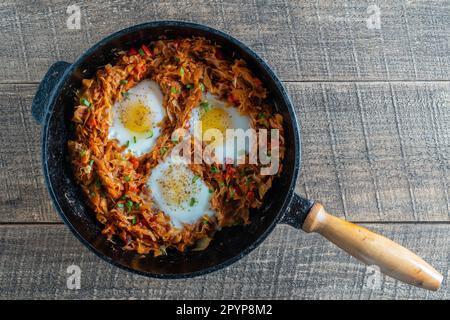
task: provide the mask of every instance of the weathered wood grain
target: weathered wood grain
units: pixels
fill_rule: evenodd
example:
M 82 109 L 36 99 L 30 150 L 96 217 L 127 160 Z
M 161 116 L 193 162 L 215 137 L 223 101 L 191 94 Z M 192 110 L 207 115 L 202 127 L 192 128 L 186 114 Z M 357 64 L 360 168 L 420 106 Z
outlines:
M 182 280 L 157 280 L 134 275 L 109 265 L 84 248 L 64 226 L 0 226 L 0 298 L 21 298 L 52 299 L 56 298 L 119 299 L 220 299 L 226 298 L 323 299 L 449 299 L 450 225 L 432 224 L 393 224 L 389 225 L 370 225 L 369 227 L 394 239 L 421 255 L 444 274 L 444 282 L 440 291 L 434 293 L 402 284 L 390 278 L 382 277 L 379 288 L 372 289 L 368 286 L 371 273 L 366 267 L 321 238 L 309 235 L 287 226 L 278 226 L 265 242 L 251 254 L 226 269 L 205 276 Z M 81 268 L 81 290 L 70 290 L 66 288 L 67 267 L 74 264 Z
M 450 167 L 450 83 L 429 83 L 379 82 L 375 83 L 304 83 L 287 85 L 295 105 L 302 130 L 303 154 L 302 173 L 297 185 L 299 192 L 323 202 L 328 211 L 354 221 L 449 221 L 450 215 L 449 199 Z
M 297 192 L 322 202 L 328 211 L 353 221 L 450 221 L 449 199 L 450 189 L 450 82 L 391 83 L 381 82 L 351 83 L 336 82 L 332 83 L 288 83 L 287 87 L 292 97 L 302 129 L 303 153 L 302 173 L 297 184 Z M 0 222 L 51 222 L 60 221 L 51 205 L 42 177 L 40 156 L 39 127 L 31 117 L 30 106 L 37 85 L 0 85 L 0 119 L 1 123 L 0 178 L 4 183 L 0 185 Z
M 40 133 L 40 128 L 31 116 L 31 102 L 37 89 L 37 85 L 9 85 L 0 87 L 0 118 L 2 122 L 0 129 L 0 182 L 0 221 L 13 221 L 34 222 L 55 220 L 56 215 L 51 206 L 45 185 L 42 171 Z
M 127 26 L 152 20 L 171 19 L 185 20 L 202 23 L 224 30 L 246 43 L 264 57 L 283 80 L 450 80 L 450 1 L 423 1 L 385 0 L 376 2 L 380 10 L 381 29 L 371 29 L 367 28 L 367 20 L 372 13 L 366 12 L 373 1 L 297 1 L 275 0 L 235 1 L 172 0 L 160 1 L 125 1 L 115 0 L 82 2 L 81 7 L 81 30 L 69 30 L 66 25 L 68 6 L 75 2 L 67 0 L 21 1 L 8 0 L 0 2 L 0 48 L 0 82 L 39 81 L 51 64 L 58 60 L 72 61 L 101 38 Z

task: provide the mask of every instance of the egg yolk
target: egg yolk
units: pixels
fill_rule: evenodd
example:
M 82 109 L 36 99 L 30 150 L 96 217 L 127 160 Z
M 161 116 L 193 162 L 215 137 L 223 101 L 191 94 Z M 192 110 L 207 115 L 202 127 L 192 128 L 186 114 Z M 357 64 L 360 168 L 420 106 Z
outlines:
M 190 174 L 187 168 L 182 165 L 174 164 L 168 167 L 165 171 L 162 179 L 158 179 L 157 181 L 160 189 L 166 202 L 171 206 L 179 206 L 186 203 L 190 200 L 193 195 L 199 192 L 198 185 L 192 182 L 193 174 Z
M 202 131 L 203 133 L 210 129 L 218 129 L 225 137 L 226 129 L 231 128 L 232 126 L 231 120 L 229 115 L 224 109 L 220 108 L 213 108 L 207 111 L 206 111 L 201 115 L 200 119 L 202 122 Z
M 138 102 L 131 104 L 127 105 L 126 107 L 121 110 L 120 118 L 122 123 L 123 123 L 124 127 L 133 132 L 142 133 L 150 131 L 152 127 L 151 118 L 151 112 L 142 102 L 138 101 Z

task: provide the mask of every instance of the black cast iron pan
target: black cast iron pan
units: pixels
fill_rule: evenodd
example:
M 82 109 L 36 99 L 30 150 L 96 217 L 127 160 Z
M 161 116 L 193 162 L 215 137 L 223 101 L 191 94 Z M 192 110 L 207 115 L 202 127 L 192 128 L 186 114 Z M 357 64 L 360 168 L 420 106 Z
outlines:
M 301 162 L 300 133 L 292 103 L 282 84 L 267 64 L 254 52 L 238 40 L 222 32 L 203 25 L 178 21 L 155 21 L 126 28 L 104 39 L 88 50 L 73 63 L 58 62 L 51 66 L 40 85 L 33 102 L 32 109 L 33 116 L 42 126 L 42 160 L 46 184 L 56 209 L 65 223 L 83 244 L 103 259 L 117 266 L 142 275 L 160 278 L 182 278 L 202 275 L 225 267 L 244 256 L 260 244 L 278 223 L 285 223 L 308 232 L 317 232 L 367 264 L 378 265 L 382 271 L 398 279 L 411 284 L 433 290 L 439 288 L 442 276 L 424 261 L 406 249 L 385 238 L 360 227 L 328 215 L 319 204 L 296 195 L 294 189 Z M 73 111 L 76 90 L 81 87 L 81 79 L 93 76 L 98 68 L 112 62 L 118 49 L 126 50 L 154 40 L 163 35 L 169 37 L 184 37 L 201 36 L 219 43 L 227 54 L 243 58 L 268 89 L 275 109 L 284 116 L 286 155 L 283 164 L 283 172 L 280 178 L 275 179 L 273 186 L 268 193 L 261 209 L 251 211 L 251 225 L 225 228 L 218 233 L 206 251 L 181 253 L 172 251 L 166 256 L 154 258 L 150 256 L 144 257 L 135 253 L 122 250 L 119 244 L 109 243 L 101 233 L 101 228 L 88 206 L 80 189 L 74 181 L 68 157 L 67 144 L 69 135 L 68 124 Z

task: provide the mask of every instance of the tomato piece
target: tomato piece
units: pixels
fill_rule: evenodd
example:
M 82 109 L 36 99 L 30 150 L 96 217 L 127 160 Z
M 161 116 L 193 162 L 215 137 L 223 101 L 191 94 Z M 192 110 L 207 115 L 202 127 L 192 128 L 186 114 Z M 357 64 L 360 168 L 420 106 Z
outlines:
M 132 164 L 135 170 L 136 169 L 139 167 L 139 161 L 135 158 L 133 157 L 129 159 L 129 160 Z
M 215 51 L 215 57 L 220 60 L 223 60 L 223 54 L 221 50 L 217 49 Z
M 129 191 L 133 192 L 137 192 L 136 193 L 140 190 L 136 187 L 131 185 L 129 187 Z
M 249 191 L 247 194 L 247 199 L 249 200 L 253 200 L 254 199 L 254 195 L 255 195 L 253 191 Z
M 232 165 L 228 164 L 226 166 L 226 172 L 228 176 L 232 176 L 235 172 L 236 171 L 234 167 Z
M 227 98 L 227 101 L 232 104 L 238 104 L 239 102 L 239 100 L 234 97 L 235 96 L 231 93 L 230 93 Z
M 138 54 L 137 50 L 135 48 L 131 48 L 129 51 L 129 55 L 134 55 Z
M 88 121 L 89 126 L 91 127 L 95 127 L 97 126 L 97 122 L 95 118 L 91 116 Z
M 141 47 L 145 54 L 146 55 L 150 57 L 152 56 L 152 54 L 150 50 L 146 45 L 142 45 L 142 47 Z

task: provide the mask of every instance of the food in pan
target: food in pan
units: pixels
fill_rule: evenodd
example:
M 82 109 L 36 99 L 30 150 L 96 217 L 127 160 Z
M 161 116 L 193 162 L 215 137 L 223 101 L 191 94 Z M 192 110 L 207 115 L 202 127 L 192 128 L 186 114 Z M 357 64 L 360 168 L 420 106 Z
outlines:
M 98 70 L 92 79 L 84 79 L 75 106 L 72 121 L 74 129 L 68 145 L 75 179 L 85 193 L 98 221 L 104 225 L 102 233 L 112 241 L 120 241 L 124 249 L 157 255 L 166 254 L 169 248 L 201 250 L 207 247 L 215 232 L 224 227 L 251 223 L 250 208 L 259 208 L 274 179 L 281 173 L 284 150 L 282 116 L 274 112 L 264 85 L 249 69 L 243 60 L 224 54 L 221 47 L 203 38 L 161 39 L 131 50 L 119 52 L 114 63 Z M 269 132 L 266 160 L 276 153 L 280 163 L 273 174 L 262 174 L 261 169 L 268 166 L 267 161 L 252 161 L 252 147 L 262 140 L 259 136 L 248 136 L 244 143 L 238 144 L 226 135 L 233 129 L 246 132 L 250 129 Z M 278 131 L 278 143 L 274 144 L 270 132 Z M 202 156 L 199 161 L 192 161 L 199 150 Z M 180 150 L 187 151 L 188 156 L 180 154 Z

